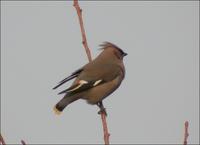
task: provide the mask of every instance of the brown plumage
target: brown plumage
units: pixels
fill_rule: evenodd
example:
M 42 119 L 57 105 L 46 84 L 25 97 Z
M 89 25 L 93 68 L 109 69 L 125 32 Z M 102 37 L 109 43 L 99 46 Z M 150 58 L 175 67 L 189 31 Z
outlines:
M 60 114 L 66 106 L 75 101 L 79 99 L 85 99 L 90 104 L 96 104 L 102 108 L 102 100 L 109 95 L 115 91 L 120 85 L 125 76 L 125 68 L 123 62 L 123 57 L 127 55 L 124 51 L 117 46 L 111 43 L 107 42 L 105 42 L 105 43 L 101 45 L 103 50 L 96 59 L 95 59 L 91 62 L 87 64 L 70 75 L 70 76 L 59 82 L 59 83 L 56 87 L 52 88 L 55 89 L 66 82 L 74 78 L 76 78 L 75 80 L 69 88 L 59 93 L 60 94 L 66 93 L 65 94 L 65 96 L 58 102 L 54 108 L 54 111 L 58 114 Z

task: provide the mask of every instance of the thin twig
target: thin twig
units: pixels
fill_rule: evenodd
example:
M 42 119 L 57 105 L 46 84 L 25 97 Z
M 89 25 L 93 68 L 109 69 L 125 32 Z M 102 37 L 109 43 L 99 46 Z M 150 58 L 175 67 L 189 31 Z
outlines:
M 187 141 L 189 134 L 188 130 L 189 124 L 188 120 L 187 122 L 186 120 L 185 122 L 184 126 L 185 124 L 184 136 L 184 140 L 183 145 L 187 145 Z
M 74 0 L 74 5 L 73 5 L 75 8 L 76 9 L 79 20 L 80 27 L 81 29 L 82 39 L 82 43 L 85 49 L 89 62 L 93 61 L 92 60 L 91 53 L 89 48 L 88 45 L 85 31 L 82 17 L 82 10 L 79 5 L 78 0 Z
M 74 0 L 74 4 L 73 5 L 75 8 L 76 9 L 79 20 L 80 27 L 81 29 L 82 39 L 82 43 L 85 49 L 89 62 L 93 61 L 92 60 L 91 53 L 87 43 L 86 35 L 83 22 L 82 15 L 82 10 L 79 5 L 78 0 Z M 105 145 L 108 145 L 109 143 L 109 138 L 110 134 L 108 133 L 108 129 L 106 119 L 106 114 L 102 112 L 101 111 L 102 126 L 103 124 L 104 139 Z
M 25 141 L 23 140 L 21 140 L 22 145 L 26 145 Z
M 6 145 L 6 144 L 2 135 L 0 133 L 0 143 L 2 143 L 2 145 Z
M 109 138 L 110 134 L 109 134 L 106 120 L 106 114 L 103 112 L 101 112 L 101 116 L 103 128 L 104 134 L 104 139 L 105 145 L 109 145 Z
M 2 135 L 0 133 L 0 142 L 2 145 L 6 145 L 6 144 Z M 26 145 L 26 144 L 22 139 L 21 141 L 22 145 Z

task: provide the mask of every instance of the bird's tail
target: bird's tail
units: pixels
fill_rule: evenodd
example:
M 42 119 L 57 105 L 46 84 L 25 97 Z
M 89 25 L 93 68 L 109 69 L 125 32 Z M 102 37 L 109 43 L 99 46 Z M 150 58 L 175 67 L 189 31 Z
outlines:
M 55 114 L 60 115 L 66 106 L 78 99 L 79 99 L 79 97 L 75 95 L 76 96 L 66 96 L 62 98 L 64 99 L 62 99 L 54 106 L 53 111 L 54 109 Z

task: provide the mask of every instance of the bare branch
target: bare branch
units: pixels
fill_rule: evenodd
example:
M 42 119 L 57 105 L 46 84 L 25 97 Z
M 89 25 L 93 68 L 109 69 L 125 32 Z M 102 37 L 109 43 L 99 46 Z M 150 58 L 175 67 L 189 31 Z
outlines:
M 2 145 L 6 145 L 6 144 L 2 135 L 0 133 L 0 143 L 2 143 Z
M 82 38 L 82 43 L 85 49 L 89 62 L 93 61 L 92 60 L 91 53 L 89 48 L 88 45 L 85 31 L 82 17 L 82 10 L 79 5 L 78 0 L 74 0 L 74 6 L 77 12 L 78 18 L 79 18 L 79 22 L 81 30 Z
M 78 18 L 79 18 L 79 22 L 81 30 L 82 38 L 82 43 L 85 49 L 89 62 L 93 61 L 92 60 L 91 53 L 87 43 L 86 35 L 83 22 L 82 15 L 82 10 L 79 5 L 78 0 L 74 0 L 74 6 L 77 12 Z M 106 145 L 110 144 L 109 143 L 109 138 L 110 134 L 108 133 L 108 129 L 106 119 L 106 114 L 102 112 L 101 111 L 101 116 L 103 128 L 104 134 L 104 141 Z
M 189 124 L 188 120 L 187 122 L 186 120 L 185 122 L 184 126 L 185 124 L 184 136 L 184 140 L 183 145 L 187 145 L 187 140 L 189 136 L 188 130 Z
M 105 145 L 109 145 L 109 138 L 110 134 L 109 134 L 106 120 L 106 116 L 105 112 L 101 112 L 101 116 L 103 128 L 104 134 L 104 139 Z
M 21 140 L 22 145 L 26 145 L 25 141 Z

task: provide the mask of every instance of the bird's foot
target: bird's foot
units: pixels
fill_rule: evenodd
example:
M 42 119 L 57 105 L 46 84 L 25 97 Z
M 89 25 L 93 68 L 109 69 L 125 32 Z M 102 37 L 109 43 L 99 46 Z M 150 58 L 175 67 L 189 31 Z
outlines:
M 101 108 L 99 112 L 98 110 L 98 114 L 102 114 L 103 113 L 107 116 L 106 108 L 102 108 L 102 110 Z
M 102 102 L 98 102 L 97 105 L 100 109 L 100 111 L 98 111 L 98 114 L 102 114 L 103 112 L 107 117 L 106 107 L 105 109 Z

